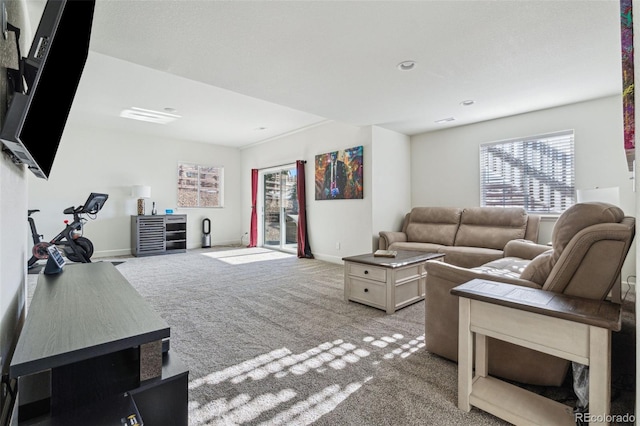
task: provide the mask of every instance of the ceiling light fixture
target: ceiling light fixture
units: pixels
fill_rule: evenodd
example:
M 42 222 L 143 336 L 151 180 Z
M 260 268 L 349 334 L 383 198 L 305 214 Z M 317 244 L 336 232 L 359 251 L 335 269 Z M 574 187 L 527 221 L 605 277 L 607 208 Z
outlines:
M 120 117 L 159 124 L 167 124 L 176 120 L 182 117 L 180 115 L 157 111 L 140 108 L 136 107 L 132 107 L 129 109 L 125 109 L 120 113 Z
M 435 121 L 435 123 L 440 124 L 451 122 L 456 120 L 455 119 L 454 117 L 449 117 L 447 118 L 446 118 Z
M 465 106 L 470 106 L 476 103 L 475 102 L 474 100 L 465 100 L 461 102 L 460 105 Z
M 416 66 L 417 65 L 415 61 L 409 60 L 405 60 L 407 61 L 400 62 L 397 66 L 398 69 L 402 71 L 408 71 L 413 70 Z

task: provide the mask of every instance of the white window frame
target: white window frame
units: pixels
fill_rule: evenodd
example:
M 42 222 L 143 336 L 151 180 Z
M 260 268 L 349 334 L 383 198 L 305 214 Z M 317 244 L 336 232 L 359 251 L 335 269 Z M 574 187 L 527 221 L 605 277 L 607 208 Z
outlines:
M 220 208 L 224 207 L 224 166 L 218 166 L 202 165 L 189 162 L 179 162 L 178 164 L 176 176 L 177 176 L 177 206 L 180 208 Z M 217 170 L 218 178 L 217 187 L 213 191 L 218 191 L 218 201 L 217 205 L 203 205 L 201 194 L 203 186 L 201 181 L 203 169 L 213 169 Z M 196 189 L 197 193 L 196 198 L 196 205 L 185 204 L 181 203 L 180 192 L 181 185 L 184 185 L 185 177 L 181 175 L 182 167 L 196 168 L 198 176 L 193 179 L 197 179 Z
M 575 179 L 575 139 L 573 129 L 533 136 L 480 144 L 480 188 L 481 206 L 514 207 L 524 207 L 528 213 L 556 215 L 561 213 L 576 202 Z

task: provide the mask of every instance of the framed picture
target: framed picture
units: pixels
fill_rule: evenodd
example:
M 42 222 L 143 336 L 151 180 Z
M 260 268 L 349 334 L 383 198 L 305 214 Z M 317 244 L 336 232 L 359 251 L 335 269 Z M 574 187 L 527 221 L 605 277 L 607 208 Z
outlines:
M 315 160 L 315 200 L 321 200 L 344 199 L 363 199 L 363 146 L 358 146 L 352 148 L 316 155 Z

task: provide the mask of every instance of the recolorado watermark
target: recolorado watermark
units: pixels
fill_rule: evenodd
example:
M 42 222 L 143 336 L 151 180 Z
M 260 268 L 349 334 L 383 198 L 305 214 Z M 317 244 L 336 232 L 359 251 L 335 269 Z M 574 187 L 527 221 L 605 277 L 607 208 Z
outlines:
M 635 415 L 627 413 L 628 414 L 617 414 L 597 415 L 593 415 L 587 412 L 586 413 L 578 412 L 574 414 L 576 422 L 593 423 L 602 423 L 604 422 L 612 424 L 613 423 L 631 424 L 635 423 Z

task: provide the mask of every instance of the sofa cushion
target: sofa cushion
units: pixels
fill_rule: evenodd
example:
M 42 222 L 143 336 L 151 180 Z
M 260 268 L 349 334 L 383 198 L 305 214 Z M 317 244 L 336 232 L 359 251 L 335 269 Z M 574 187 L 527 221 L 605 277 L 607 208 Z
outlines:
M 556 259 L 566 246 L 571 239 L 581 230 L 589 226 L 601 223 L 619 223 L 624 217 L 624 213 L 619 207 L 604 203 L 593 202 L 576 204 L 567 209 L 558 219 L 552 231 L 552 244 L 554 251 L 556 251 Z
M 504 246 L 511 240 L 524 238 L 526 232 L 527 222 L 527 214 L 523 208 L 477 207 L 463 209 L 460 224 L 455 240 L 455 246 L 482 247 L 503 250 Z
M 543 286 L 551 271 L 554 264 L 553 260 L 553 250 L 549 250 L 535 257 L 524 269 L 520 278 L 537 283 Z
M 394 242 L 389 246 L 388 250 L 405 250 L 437 253 L 444 246 L 439 244 L 428 243 L 406 242 Z
M 476 271 L 498 277 L 503 277 L 516 279 L 520 278 L 523 271 L 531 261 L 531 260 L 514 257 L 505 257 L 485 264 L 481 266 L 472 268 L 475 272 Z
M 584 229 L 593 225 L 604 223 L 618 223 L 624 219 L 624 212 L 618 207 L 606 203 L 595 202 L 591 203 L 581 203 L 575 204 L 563 212 L 557 221 L 552 232 L 552 250 L 537 256 L 524 270 L 521 278 L 544 285 L 551 272 L 562 253 L 574 236 Z M 564 288 L 548 288 L 544 288 L 551 291 L 564 291 Z
M 444 254 L 445 254 L 444 262 L 466 268 L 473 268 L 503 257 L 503 251 L 494 249 L 477 247 L 444 246 L 437 251 Z
M 412 242 L 430 243 L 446 245 L 453 245 L 458 228 L 461 214 L 463 209 L 459 208 L 437 207 L 417 207 L 412 209 L 409 222 L 406 229 L 407 241 Z

